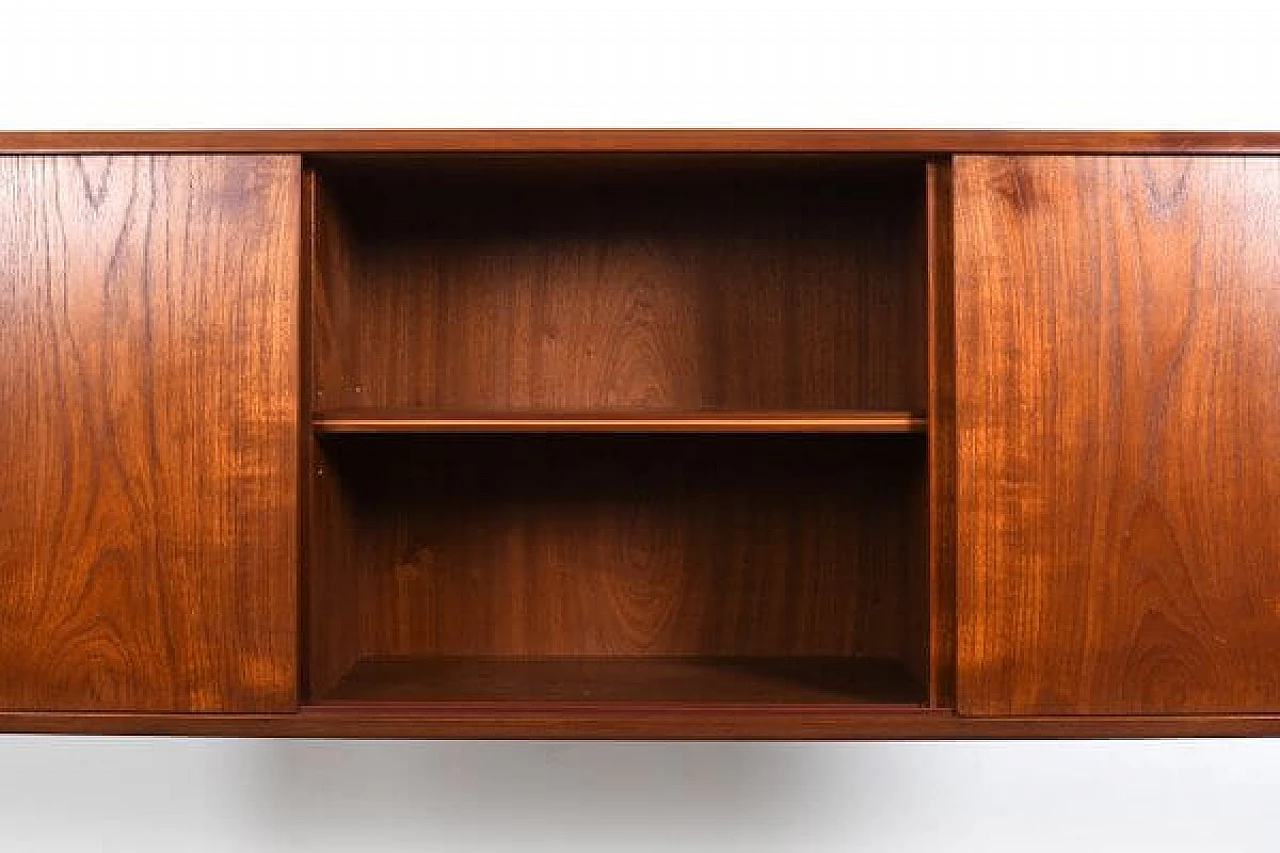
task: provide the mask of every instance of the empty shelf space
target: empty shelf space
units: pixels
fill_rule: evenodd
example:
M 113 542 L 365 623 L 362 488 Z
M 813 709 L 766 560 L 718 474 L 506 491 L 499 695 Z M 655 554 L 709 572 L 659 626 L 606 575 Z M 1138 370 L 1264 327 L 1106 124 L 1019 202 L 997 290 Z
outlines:
M 921 411 L 926 407 L 926 162 L 915 158 L 589 158 L 542 156 L 320 159 L 311 160 L 312 374 L 319 409 L 398 408 L 464 418 L 473 415 L 610 413 L 625 421 L 631 413 Z
M 924 690 L 903 665 L 893 660 L 826 657 L 802 658 L 696 657 L 486 658 L 383 657 L 360 660 L 319 704 L 377 703 L 451 703 L 506 702 L 555 703 L 810 704 L 864 705 L 871 707 L 922 705 Z
M 311 663 L 307 694 L 312 699 L 394 693 L 452 696 L 528 695 L 558 701 L 596 689 L 637 702 L 651 694 L 642 685 L 650 678 L 663 682 L 651 695 L 680 702 L 771 693 L 787 701 L 880 701 L 859 685 L 879 683 L 859 661 L 896 660 L 921 680 L 925 667 L 925 445 L 920 436 L 633 434 L 437 434 L 428 436 L 352 434 L 320 442 L 320 472 L 313 479 L 308 591 Z M 351 673 L 353 661 L 402 661 L 377 678 L 377 667 Z
M 377 410 L 352 410 L 319 414 L 312 423 L 319 434 L 438 433 L 819 433 L 846 434 L 855 433 L 890 434 L 924 432 L 926 418 L 907 412 L 852 411 L 842 412 L 782 412 L 776 413 L 718 412 L 554 415 L 544 414 L 482 415 L 444 415 L 407 411 Z
M 523 156 L 308 157 L 310 468 L 307 479 L 307 702 L 339 706 L 386 705 L 395 713 L 455 703 L 581 705 L 703 704 L 920 708 L 929 671 L 929 338 L 928 165 L 923 157 Z

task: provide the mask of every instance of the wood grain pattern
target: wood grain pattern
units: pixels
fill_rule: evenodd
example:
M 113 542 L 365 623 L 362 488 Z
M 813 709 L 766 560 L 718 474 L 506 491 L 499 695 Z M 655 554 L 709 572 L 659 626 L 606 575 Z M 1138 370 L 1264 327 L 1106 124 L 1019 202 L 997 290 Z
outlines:
M 1280 707 L 1280 295 L 1280 161 L 1268 158 L 966 157 L 957 160 L 960 591 L 960 707 L 968 714 L 1134 714 L 1276 712 Z
M 452 433 L 665 433 L 716 434 L 754 433 L 777 434 L 800 433 L 853 434 L 888 434 L 925 432 L 927 419 L 906 412 L 742 413 L 719 413 L 715 415 L 580 415 L 500 417 L 496 416 L 436 416 L 383 410 L 358 410 L 347 412 L 339 410 L 314 418 L 314 430 L 320 434 L 369 434 L 392 433 L 417 434 Z
M 1280 715 L 1198 715 L 999 717 L 979 718 L 959 716 L 952 711 L 911 706 L 867 706 L 860 704 L 779 705 L 706 703 L 604 703 L 598 705 L 506 702 L 498 713 L 492 703 L 416 703 L 309 705 L 292 714 L 240 714 L 0 713 L 0 732 L 63 734 L 396 739 L 460 739 L 793 740 L 879 740 L 1266 737 L 1280 737 Z
M 1279 521 L 1280 423 L 1272 403 L 1280 374 L 1280 171 L 1272 158 L 959 157 L 958 341 L 952 341 L 948 161 L 930 155 L 966 152 L 1280 153 L 1280 134 L 1076 133 L 938 131 L 533 131 L 0 133 L 0 151 L 283 151 L 287 157 L 0 157 L 0 348 L 0 429 L 0 731 L 375 737 L 923 738 L 1280 735 Z M 883 431 L 886 425 L 928 435 L 733 435 L 743 433 Z M 949 588 L 959 485 L 961 585 Z M 313 169 L 298 222 L 300 152 Z M 298 604 L 304 614 L 306 671 L 298 669 Z M 298 251 L 312 279 L 295 305 Z
M 725 657 L 685 657 L 511 658 L 372 658 L 359 661 L 323 704 L 351 703 L 367 709 L 382 703 L 434 703 L 471 704 L 499 715 L 513 702 L 531 705 L 591 705 L 625 703 L 630 705 L 701 704 L 771 705 L 858 705 L 862 711 L 874 712 L 879 707 L 920 705 L 925 690 L 899 661 L 835 657 L 777 658 Z
M 918 161 L 817 158 L 632 158 L 608 157 L 332 159 L 315 161 L 325 197 L 316 324 L 317 404 L 319 410 L 400 408 L 435 414 L 879 410 L 922 413 L 925 406 L 924 168 Z
M 313 318 L 314 424 L 325 453 L 314 523 L 309 622 L 315 634 L 307 696 L 324 701 L 366 682 L 370 658 L 405 660 L 388 681 L 398 694 L 449 701 L 448 685 L 484 683 L 484 673 L 535 657 L 604 657 L 617 663 L 599 672 L 631 673 L 624 660 L 665 658 L 800 661 L 830 656 L 833 684 L 863 656 L 899 661 L 921 685 L 928 671 L 924 442 L 908 437 L 811 444 L 781 435 L 753 439 L 735 433 L 922 432 L 927 348 L 924 163 L 919 160 L 577 156 L 521 158 L 317 158 Z M 777 696 L 800 702 L 804 686 L 774 680 Z M 734 694 L 735 680 L 710 680 L 705 690 Z M 405 673 L 441 679 L 416 685 Z
M 0 708 L 11 710 L 284 711 L 296 706 L 296 590 L 298 159 L 294 157 L 0 157 L 0 401 Z
M 956 652 L 956 495 L 954 255 L 954 211 L 950 160 L 930 161 L 927 174 L 928 257 L 928 371 L 929 391 L 928 414 L 928 552 L 929 574 L 927 582 L 929 604 L 927 634 L 929 641 L 928 681 L 931 703 L 936 707 L 955 707 Z
M 428 439 L 392 435 L 334 437 L 326 442 L 326 476 L 340 479 L 349 540 L 327 557 L 342 566 L 326 570 L 349 584 L 313 601 L 313 625 L 357 616 L 359 648 L 329 651 L 345 660 L 368 657 L 872 657 L 898 659 L 921 656 L 925 638 L 910 630 L 924 606 L 923 504 L 924 446 L 916 436 L 433 436 Z M 312 669 L 333 674 L 338 665 L 318 659 Z M 310 696 L 324 698 L 324 683 L 316 684 Z
M 403 129 L 337 130 L 104 131 L 76 132 L 0 132 L 0 153 L 157 152 L 292 153 L 541 152 L 738 152 L 742 153 L 891 152 L 930 154 L 987 153 L 1121 153 L 1280 154 L 1280 133 L 1266 132 L 853 129 Z
M 331 314 L 324 301 L 337 289 L 325 285 L 325 277 L 346 272 L 339 216 L 313 169 L 304 169 L 304 206 L 308 227 L 306 233 L 305 303 L 308 311 L 304 316 L 304 367 L 307 390 L 301 427 L 306 431 L 307 468 L 302 493 L 306 507 L 300 581 L 303 623 L 302 697 L 327 694 L 355 664 L 359 650 L 357 615 L 355 607 L 328 607 L 324 602 L 339 601 L 349 593 L 354 538 L 349 507 L 339 479 L 329 475 L 320 436 L 311 428 L 317 407 L 324 404 L 324 388 L 338 386 L 321 370 L 324 362 L 314 356 L 328 332 L 321 320 Z

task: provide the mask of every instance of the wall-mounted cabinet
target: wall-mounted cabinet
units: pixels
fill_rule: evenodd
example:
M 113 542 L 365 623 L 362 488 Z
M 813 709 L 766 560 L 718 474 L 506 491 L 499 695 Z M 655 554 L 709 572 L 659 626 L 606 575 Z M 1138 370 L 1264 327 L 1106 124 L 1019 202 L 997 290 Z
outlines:
M 1273 137 L 865 132 L 425 132 L 329 134 L 0 135 L 0 312 L 0 426 L 0 729 L 30 731 L 466 737 L 960 737 L 1280 733 L 1280 403 L 1280 140 Z

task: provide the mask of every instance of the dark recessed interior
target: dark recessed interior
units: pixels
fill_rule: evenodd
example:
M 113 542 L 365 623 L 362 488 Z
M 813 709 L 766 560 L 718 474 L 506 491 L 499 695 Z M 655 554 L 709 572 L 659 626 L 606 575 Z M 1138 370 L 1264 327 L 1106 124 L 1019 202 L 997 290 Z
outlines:
M 924 163 L 918 158 L 820 156 L 443 156 L 339 157 L 312 161 L 311 406 L 318 428 L 309 510 L 307 692 L 312 703 L 581 702 L 914 705 L 927 697 L 926 442 L 923 436 L 878 434 L 924 426 L 926 346 Z M 605 419 L 583 435 L 555 419 Z M 484 429 L 485 418 L 506 419 L 513 433 Z M 658 434 L 682 416 L 681 435 Z
M 925 394 L 924 171 L 919 159 L 823 157 L 468 157 L 413 159 L 352 158 L 317 162 L 320 296 L 315 305 L 318 409 L 404 409 L 440 412 L 495 412 L 851 410 L 923 411 Z
M 375 435 L 328 438 L 324 443 L 328 523 L 321 536 L 325 569 L 314 577 L 313 600 L 325 603 L 312 625 L 336 645 L 313 644 L 316 699 L 457 700 L 481 698 L 706 700 L 843 701 L 919 701 L 923 695 L 925 585 L 923 440 L 916 436 L 434 436 L 427 438 Z

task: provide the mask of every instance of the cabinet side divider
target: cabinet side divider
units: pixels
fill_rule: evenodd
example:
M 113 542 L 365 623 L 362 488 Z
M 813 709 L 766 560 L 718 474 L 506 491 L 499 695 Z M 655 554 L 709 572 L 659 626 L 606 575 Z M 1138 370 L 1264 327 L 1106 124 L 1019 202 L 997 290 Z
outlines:
M 929 699 L 932 707 L 955 707 L 956 654 L 956 582 L 955 573 L 956 539 L 955 493 L 956 462 L 955 429 L 955 365 L 953 208 L 951 158 L 930 159 L 926 168 L 926 193 L 928 284 L 928 518 L 929 606 Z

